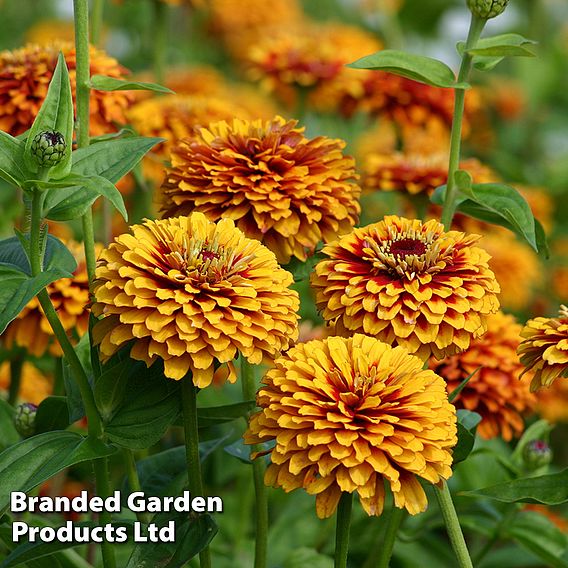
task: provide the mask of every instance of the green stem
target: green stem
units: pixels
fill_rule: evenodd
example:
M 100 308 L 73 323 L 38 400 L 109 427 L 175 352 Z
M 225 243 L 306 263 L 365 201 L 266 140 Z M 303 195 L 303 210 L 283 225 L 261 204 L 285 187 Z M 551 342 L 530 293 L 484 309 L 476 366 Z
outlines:
M 449 538 L 460 568 L 473 568 L 473 566 L 467 547 L 461 528 L 459 521 L 447 483 L 444 481 L 441 489 L 434 485 L 438 501 L 446 527 Z
M 379 550 L 377 568 L 388 568 L 399 528 L 405 516 L 405 509 L 398 508 L 393 505 L 384 537 L 381 549 Z
M 496 527 L 492 536 L 479 551 L 475 556 L 474 561 L 474 566 L 479 566 L 482 560 L 486 555 L 501 538 L 505 530 L 510 524 L 518 512 L 517 504 L 508 504 L 508 506 L 500 521 Z
M 197 393 L 198 389 L 194 385 L 190 376 L 183 378 L 181 387 L 182 393 L 182 409 L 185 438 L 186 456 L 188 471 L 189 488 L 192 498 L 204 495 L 199 454 L 199 441 L 197 411 Z M 211 559 L 208 545 L 199 554 L 201 568 L 211 568 Z
M 93 45 L 99 45 L 101 36 L 101 32 L 103 20 L 104 8 L 105 0 L 93 0 L 91 15 L 91 41 Z
M 450 150 L 447 185 L 444 205 L 441 220 L 444 225 L 446 230 L 450 229 L 456 206 L 457 194 L 457 189 L 455 183 L 454 176 L 459 167 L 461 147 L 462 126 L 463 120 L 466 90 L 463 88 L 454 88 L 455 93 L 454 108 L 450 142 Z M 474 48 L 487 21 L 472 14 L 469 31 L 464 50 L 466 50 Z M 473 57 L 465 51 L 462 59 L 457 81 L 458 83 L 467 82 L 472 67 Z
M 343 492 L 340 499 L 337 511 L 336 538 L 335 551 L 335 557 L 334 568 L 346 568 L 348 555 L 349 543 L 349 538 L 351 515 L 353 500 L 353 493 Z
M 165 69 L 168 28 L 168 7 L 167 3 L 160 0 L 154 0 L 154 27 L 153 60 L 155 80 L 158 84 L 163 84 L 165 79 Z
M 135 460 L 133 452 L 127 448 L 123 448 L 123 454 L 129 486 L 130 492 L 138 492 L 142 491 Z M 148 525 L 151 519 L 151 515 L 146 512 L 137 512 L 136 516 L 139 521 Z
M 18 356 L 10 361 L 10 383 L 9 388 L 8 403 L 13 406 L 16 404 L 19 395 L 24 358 L 22 356 Z
M 268 533 L 268 504 L 264 479 L 265 467 L 262 459 L 255 459 L 252 464 L 256 506 L 255 525 L 256 532 L 255 535 L 255 557 L 254 568 L 266 568 Z M 241 356 L 241 379 L 243 398 L 246 400 L 254 400 L 256 395 L 257 386 L 255 380 L 253 367 L 248 362 L 244 356 Z M 261 448 L 257 446 L 252 446 L 251 451 L 259 451 Z

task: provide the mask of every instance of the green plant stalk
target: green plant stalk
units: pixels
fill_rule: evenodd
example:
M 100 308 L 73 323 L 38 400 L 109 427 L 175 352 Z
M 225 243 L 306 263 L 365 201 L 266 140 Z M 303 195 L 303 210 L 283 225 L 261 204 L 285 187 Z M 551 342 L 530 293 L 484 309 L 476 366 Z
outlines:
M 10 360 L 10 381 L 8 399 L 8 403 L 13 406 L 17 403 L 18 397 L 20 389 L 22 370 L 24 359 L 22 356 L 16 356 L 14 359 Z
M 187 375 L 182 381 L 181 387 L 182 393 L 182 413 L 185 437 L 186 457 L 188 471 L 189 489 L 192 498 L 199 496 L 204 496 L 204 492 L 201 471 L 201 467 L 199 453 L 199 441 L 197 411 L 197 387 L 194 386 L 191 376 Z M 201 568 L 211 568 L 211 559 L 209 547 L 207 545 L 199 554 L 200 564 Z
M 474 561 L 474 565 L 476 566 L 480 565 L 481 561 L 499 540 L 502 536 L 505 530 L 510 524 L 512 522 L 518 511 L 517 505 L 513 503 L 509 503 L 492 536 L 479 551 L 475 556 Z
M 442 489 L 435 485 L 434 488 L 446 527 L 449 538 L 460 568 L 473 568 L 473 566 L 465 540 L 461 528 L 448 486 L 446 482 L 442 480 Z
M 389 566 L 397 534 L 402 521 L 405 516 L 405 510 L 394 506 L 394 503 L 389 518 L 386 532 L 383 540 L 381 549 L 379 550 L 378 557 L 377 568 L 388 568 Z
M 441 220 L 446 230 L 450 230 L 451 224 L 456 207 L 457 195 L 457 190 L 454 178 L 455 173 L 459 168 L 461 145 L 462 128 L 464 111 L 466 90 L 462 88 L 454 88 L 455 96 L 453 117 L 450 141 L 450 150 L 447 185 L 445 198 Z M 474 48 L 487 21 L 472 14 L 468 35 L 465 46 L 465 50 Z M 468 81 L 473 61 L 473 57 L 465 51 L 461 63 L 457 80 L 459 83 Z
M 101 36 L 101 32 L 103 20 L 104 8 L 105 0 L 93 0 L 91 15 L 91 44 L 98 46 L 100 42 Z
M 263 459 L 252 460 L 253 477 L 255 493 L 255 555 L 254 568 L 265 568 L 267 560 L 268 526 L 268 504 L 264 477 L 265 469 Z M 253 400 L 256 396 L 256 385 L 253 368 L 249 363 L 244 356 L 241 355 L 241 381 L 243 397 L 246 400 Z M 254 452 L 262 449 L 255 445 L 250 450 Z
M 104 440 L 104 432 L 103 427 L 86 373 L 70 341 L 45 288 L 37 296 L 46 317 L 54 333 L 71 368 L 75 379 L 78 385 L 85 408 L 88 425 L 88 434 L 90 438 Z M 32 276 L 36 276 L 42 272 L 42 262 L 40 246 L 41 226 L 41 215 L 43 196 L 39 189 L 34 189 L 33 194 L 31 211 L 30 244 L 29 256 Z M 101 458 L 93 461 L 98 496 L 105 498 L 111 495 L 109 483 L 106 458 Z M 109 542 L 103 542 L 101 546 L 105 568 L 117 568 L 113 550 Z M 111 515 L 105 511 L 100 514 L 101 524 L 111 523 Z
M 164 84 L 165 74 L 165 69 L 168 27 L 168 7 L 167 3 L 160 0 L 154 0 L 154 27 L 153 34 L 154 38 L 153 49 L 153 62 L 155 81 L 160 84 Z
M 123 454 L 127 475 L 129 486 L 131 492 L 138 492 L 142 491 L 135 460 L 133 452 L 127 448 L 123 448 Z M 151 521 L 151 515 L 146 512 L 137 512 L 136 515 L 137 519 L 141 522 L 147 524 Z
M 353 494 L 348 492 L 342 492 L 337 511 L 336 535 L 334 568 L 346 568 L 348 555 L 352 505 L 353 505 Z

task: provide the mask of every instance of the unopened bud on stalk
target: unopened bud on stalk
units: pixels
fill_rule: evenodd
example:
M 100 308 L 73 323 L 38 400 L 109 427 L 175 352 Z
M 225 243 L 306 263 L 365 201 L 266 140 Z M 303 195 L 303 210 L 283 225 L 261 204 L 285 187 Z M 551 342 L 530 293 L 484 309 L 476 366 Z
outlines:
M 40 166 L 48 168 L 55 166 L 62 160 L 65 154 L 66 146 L 66 142 L 64 136 L 59 132 L 52 130 L 46 130 L 36 135 L 32 142 L 31 151 Z
M 501 14 L 506 8 L 509 0 L 467 0 L 467 4 L 471 12 L 478 17 L 485 19 L 491 19 Z
M 21 403 L 16 409 L 14 420 L 15 428 L 22 437 L 28 437 L 33 435 L 35 430 L 35 420 L 38 407 L 34 404 L 30 403 Z
M 523 461 L 528 470 L 534 470 L 547 465 L 552 461 L 552 451 L 548 444 L 545 441 L 536 439 L 538 440 L 533 440 L 526 445 L 523 451 Z

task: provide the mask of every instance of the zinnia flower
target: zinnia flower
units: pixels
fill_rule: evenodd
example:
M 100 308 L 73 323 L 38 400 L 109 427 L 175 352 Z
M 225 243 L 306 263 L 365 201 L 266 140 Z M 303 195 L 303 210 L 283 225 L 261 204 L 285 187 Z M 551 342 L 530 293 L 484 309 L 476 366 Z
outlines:
M 449 394 L 455 390 L 468 376 L 473 375 L 454 401 L 457 408 L 462 408 L 479 413 L 483 417 L 478 429 L 480 436 L 486 439 L 500 436 L 506 441 L 519 436 L 524 430 L 523 416 L 532 413 L 536 404 L 536 397 L 530 393 L 528 382 L 518 380 L 524 368 L 520 362 L 516 351 L 521 339 L 520 335 L 521 327 L 512 316 L 499 312 L 487 318 L 488 330 L 483 336 L 472 341 L 470 347 L 465 351 L 439 361 L 430 361 L 430 368 L 446 380 Z
M 358 492 L 363 509 L 370 515 L 380 515 L 383 509 L 386 481 L 390 486 L 396 506 L 414 514 L 424 511 L 428 504 L 418 476 L 435 484 L 451 476 L 452 448 L 456 442 L 456 409 L 448 402 L 444 381 L 432 371 L 422 369 L 422 361 L 400 347 L 393 348 L 371 337 L 356 334 L 351 338 L 332 337 L 297 345 L 275 362 L 275 367 L 265 375 L 256 399 L 261 411 L 251 417 L 249 427 L 244 437 L 248 445 L 276 440 L 265 476 L 266 485 L 282 487 L 287 493 L 299 487 L 316 496 L 316 511 L 320 518 L 330 517 L 336 508 L 342 492 Z
M 555 318 L 538 317 L 527 322 L 521 333 L 523 340 L 518 349 L 520 359 L 527 371 L 534 370 L 535 374 L 531 384 L 531 390 L 535 391 L 543 387 L 548 387 L 559 377 L 568 377 L 568 310 L 567 306 L 561 306 L 559 317 Z
M 223 121 L 195 131 L 194 135 L 183 139 L 172 152 L 172 166 L 159 193 L 164 216 L 185 215 L 192 211 L 201 211 L 214 221 L 224 217 L 231 218 L 248 237 L 260 240 L 275 253 L 279 262 L 287 263 L 292 256 L 305 260 L 308 252 L 313 251 L 320 239 L 328 242 L 351 230 L 358 218 L 360 188 L 350 181 L 356 177 L 353 159 L 342 154 L 345 142 L 324 137 L 306 138 L 296 122 L 277 117 L 270 121 L 248 121 L 236 119 L 229 123 Z
M 273 254 L 256 240 L 246 238 L 229 218 L 214 224 L 199 212 L 190 216 L 154 221 L 130 227 L 132 234 L 119 235 L 101 254 L 96 273 L 94 315 L 105 317 L 94 326 L 94 339 L 99 344 L 102 359 L 107 360 L 121 347 L 134 339 L 130 355 L 134 359 L 143 361 L 149 366 L 159 359 L 163 359 L 165 376 L 176 380 L 181 379 L 191 370 L 195 386 L 202 388 L 213 382 L 213 362 L 228 363 L 240 352 L 253 365 L 276 356 L 297 338 L 297 310 L 299 306 L 298 294 L 287 287 L 293 282 L 291 274 L 279 267 Z M 230 382 L 235 380 L 233 367 L 229 364 Z
M 75 98 L 75 76 L 76 60 L 74 44 L 62 42 L 45 45 L 29 44 L 21 49 L 0 52 L 0 129 L 14 136 L 21 134 L 30 128 L 42 104 L 55 69 L 59 52 L 63 53 L 68 67 L 72 91 Z M 116 91 L 108 92 L 92 90 L 90 98 L 90 134 L 94 136 L 116 131 L 115 123 L 126 124 L 125 110 L 133 99 L 132 95 L 125 91 Z M 98 49 L 90 47 L 90 71 L 92 75 L 99 74 L 122 79 L 126 71 L 117 61 Z
M 47 397 L 52 394 L 52 380 L 46 375 L 39 370 L 36 366 L 25 360 L 21 372 L 21 379 L 18 397 L 18 401 L 27 402 L 38 405 Z M 10 385 L 10 364 L 6 361 L 0 365 L 0 392 L 8 393 Z
M 76 242 L 70 241 L 65 244 L 73 254 L 78 264 L 77 268 L 72 278 L 65 278 L 57 280 L 47 287 L 48 293 L 64 328 L 72 340 L 76 341 L 88 331 L 89 315 L 87 308 L 89 301 L 89 285 L 83 245 Z M 33 356 L 40 357 L 47 352 L 59 357 L 63 355 L 61 348 L 46 317 L 40 307 L 39 301 L 34 297 L 8 326 L 2 336 L 2 343 L 9 349 L 15 346 L 23 347 Z M 97 245 L 97 253 L 101 245 Z
M 391 344 L 401 345 L 425 360 L 431 355 L 440 358 L 467 349 L 472 340 L 484 334 L 487 328 L 486 316 L 499 310 L 497 295 L 499 287 L 488 265 L 489 255 L 475 244 L 481 237 L 453 231 L 445 232 L 443 227 L 436 219 L 424 223 L 395 216 L 386 216 L 383 221 L 358 229 L 322 249 L 327 258 L 317 264 L 310 280 L 316 293 L 316 303 L 325 320 L 334 325 L 339 334 L 363 332 Z

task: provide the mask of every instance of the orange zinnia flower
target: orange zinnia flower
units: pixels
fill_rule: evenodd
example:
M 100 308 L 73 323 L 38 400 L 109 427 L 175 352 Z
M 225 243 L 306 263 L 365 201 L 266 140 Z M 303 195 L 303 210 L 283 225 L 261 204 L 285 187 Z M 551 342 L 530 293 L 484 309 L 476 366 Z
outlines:
M 451 476 L 452 448 L 456 442 L 456 409 L 448 402 L 444 381 L 432 371 L 422 369 L 422 361 L 400 347 L 393 348 L 373 338 L 357 334 L 350 338 L 331 337 L 297 345 L 275 362 L 275 367 L 265 375 L 256 399 L 261 411 L 251 417 L 249 427 L 244 437 L 247 445 L 275 440 L 277 445 L 270 451 L 271 461 L 265 476 L 265 484 L 282 487 L 286 492 L 301 488 L 316 496 L 316 511 L 320 518 L 330 517 L 336 508 L 342 492 L 358 492 L 363 509 L 370 515 L 380 515 L 383 509 L 386 481 L 390 486 L 396 506 L 414 514 L 424 511 L 428 504 L 418 476 L 435 484 Z
M 488 331 L 481 337 L 473 341 L 466 351 L 438 361 L 430 361 L 430 368 L 446 380 L 449 394 L 455 390 L 468 376 L 473 375 L 467 384 L 455 399 L 454 404 L 458 407 L 479 413 L 483 417 L 478 429 L 480 435 L 487 439 L 500 436 L 507 441 L 522 434 L 524 427 L 523 416 L 533 411 L 536 404 L 536 397 L 530 393 L 528 382 L 519 381 L 523 368 L 516 352 L 521 339 L 520 335 L 521 327 L 512 316 L 499 312 L 488 317 Z
M 338 333 L 364 332 L 388 343 L 401 345 L 425 360 L 431 355 L 440 358 L 467 349 L 471 341 L 486 332 L 486 315 L 496 312 L 499 306 L 497 298 L 499 287 L 488 265 L 489 255 L 475 244 L 480 237 L 453 231 L 445 232 L 439 221 L 431 220 L 425 223 L 389 215 L 381 222 L 358 229 L 322 249 L 327 258 L 317 264 L 310 280 L 315 291 L 317 306 L 326 321 L 335 325 Z
M 101 254 L 96 274 L 94 314 L 103 317 L 94 327 L 94 339 L 100 346 L 101 358 L 106 360 L 127 343 L 134 339 L 130 355 L 134 359 L 144 361 L 148 366 L 162 358 L 166 377 L 179 380 L 191 371 L 195 385 L 202 388 L 213 382 L 213 362 L 229 363 L 239 352 L 253 364 L 275 357 L 298 337 L 296 310 L 299 306 L 298 294 L 287 287 L 293 282 L 291 274 L 279 267 L 272 252 L 255 240 L 246 238 L 230 219 L 223 219 L 216 225 L 199 212 L 190 216 L 154 221 L 131 227 L 132 234 L 119 235 Z M 235 382 L 234 368 L 229 364 L 229 380 Z
M 275 253 L 279 262 L 287 263 L 292 256 L 305 260 L 309 252 L 313 251 L 320 240 L 328 242 L 351 230 L 358 218 L 360 188 L 351 181 L 356 177 L 353 158 L 343 155 L 344 142 L 323 137 L 306 138 L 296 122 L 277 117 L 270 122 L 234 120 L 230 123 L 223 122 L 213 123 L 181 141 L 172 152 L 172 165 L 159 192 L 162 209 L 167 217 L 187 214 L 192 211 L 201 211 L 214 221 L 224 217 L 234 219 L 236 224 L 248 237 L 260 240 Z

